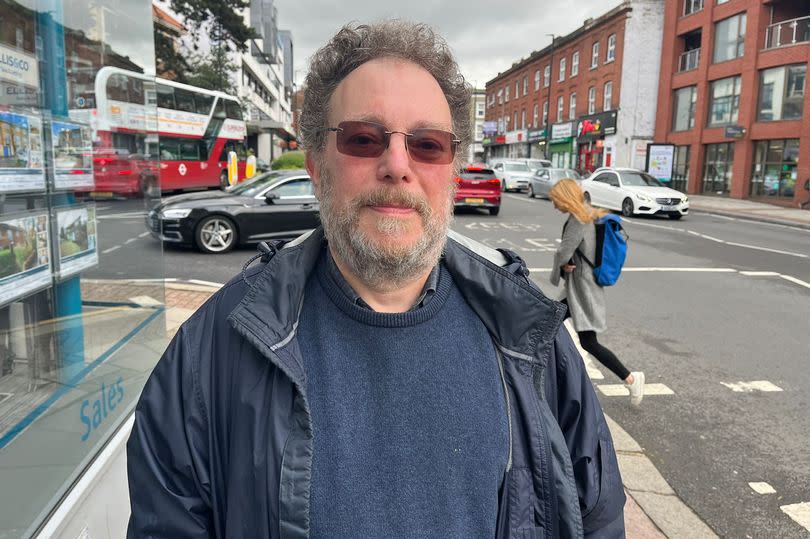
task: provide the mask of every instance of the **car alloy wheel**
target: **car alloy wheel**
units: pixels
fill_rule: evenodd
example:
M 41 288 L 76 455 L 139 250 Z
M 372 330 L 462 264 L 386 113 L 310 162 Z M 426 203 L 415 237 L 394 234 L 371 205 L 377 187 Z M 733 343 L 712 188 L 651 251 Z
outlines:
M 622 204 L 622 215 L 626 217 L 632 216 L 634 212 L 634 206 L 632 200 L 628 198 L 625 198 Z
M 206 253 L 224 253 L 232 249 L 236 242 L 236 233 L 235 226 L 231 220 L 223 216 L 216 215 L 204 218 L 197 227 L 196 241 L 199 248 Z

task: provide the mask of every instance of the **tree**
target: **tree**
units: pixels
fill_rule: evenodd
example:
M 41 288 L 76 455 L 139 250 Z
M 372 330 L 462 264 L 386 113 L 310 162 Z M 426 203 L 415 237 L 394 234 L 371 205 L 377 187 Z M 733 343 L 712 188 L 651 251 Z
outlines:
M 249 0 L 170 0 L 170 8 L 180 16 L 191 30 L 193 36 L 199 36 L 202 32 L 209 31 L 212 43 L 212 48 L 223 47 L 241 52 L 248 50 L 249 40 L 258 36 L 252 28 L 245 25 L 241 12 L 250 6 Z M 198 39 L 194 37 L 195 47 Z
M 155 57 L 158 76 L 180 82 L 187 82 L 187 76 L 190 66 L 185 56 L 177 48 L 175 44 L 175 39 L 155 23 L 154 28 Z
M 208 53 L 193 55 L 189 62 L 190 69 L 186 77 L 186 82 L 192 85 L 211 90 L 221 91 L 235 96 L 237 92 L 232 76 L 239 67 L 231 60 L 228 50 L 224 47 L 212 47 Z

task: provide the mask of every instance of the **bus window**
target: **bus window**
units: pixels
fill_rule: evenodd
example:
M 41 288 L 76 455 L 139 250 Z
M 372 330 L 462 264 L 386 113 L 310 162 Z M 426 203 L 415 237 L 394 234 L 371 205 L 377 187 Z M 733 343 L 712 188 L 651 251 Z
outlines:
M 174 87 L 172 87 L 161 84 L 156 84 L 157 94 L 157 106 L 160 108 L 175 109 Z
M 160 137 L 159 145 L 160 151 L 160 160 L 178 160 L 180 155 L 179 140 L 168 137 Z
M 144 96 L 144 85 L 142 80 L 131 77 L 127 77 L 128 102 L 142 105 L 145 103 Z
M 200 161 L 207 160 L 207 153 L 201 141 L 197 140 L 180 141 L 180 158 L 184 160 L 189 160 Z
M 210 113 L 214 98 L 213 96 L 202 94 L 195 94 L 194 98 L 196 109 L 197 114 L 202 114 L 207 115 Z
M 229 152 L 235 151 L 239 160 L 244 160 L 247 156 L 247 149 L 245 145 L 242 141 L 227 140 L 220 155 L 219 162 L 227 162 Z
M 186 90 L 178 88 L 174 88 L 174 93 L 176 109 L 181 111 L 195 113 L 196 111 L 194 99 L 194 95 L 190 92 Z
M 120 74 L 113 74 L 108 78 L 106 90 L 108 98 L 111 100 L 127 102 L 128 101 L 127 76 Z
M 241 120 L 243 119 L 241 107 L 238 102 L 230 100 L 226 100 L 225 103 L 226 114 L 227 118 Z

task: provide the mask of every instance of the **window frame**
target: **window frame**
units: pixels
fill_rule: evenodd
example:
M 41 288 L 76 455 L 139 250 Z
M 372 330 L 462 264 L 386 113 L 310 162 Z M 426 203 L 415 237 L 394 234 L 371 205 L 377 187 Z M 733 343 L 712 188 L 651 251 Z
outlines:
M 604 83 L 603 90 L 603 111 L 612 110 L 613 108 L 612 98 L 613 90 L 613 81 L 608 81 Z
M 577 94 L 576 92 L 572 92 L 569 97 L 569 120 L 573 120 L 576 119 L 576 104 Z
M 747 12 L 743 11 L 726 18 L 713 23 L 713 40 L 712 63 L 717 64 L 742 58 L 745 54 L 745 35 L 747 27 Z M 720 25 L 736 19 L 737 23 L 735 53 L 733 56 L 729 57 L 718 58 L 719 51 L 726 50 L 731 46 L 731 42 L 724 42 L 719 39 L 724 36 L 720 29 Z
M 739 120 L 740 99 L 741 91 L 741 75 L 736 75 L 712 81 L 711 80 L 710 87 L 707 127 L 712 128 L 733 125 Z M 721 99 L 730 101 L 728 116 L 728 121 L 716 122 L 713 121 L 716 104 Z M 715 86 L 725 82 L 732 81 L 731 85 L 732 93 L 718 97 L 715 96 Z
M 599 63 L 600 47 L 600 43 L 601 42 L 597 41 L 592 44 L 592 53 L 590 69 L 596 69 Z
M 588 90 L 588 114 L 594 114 L 596 111 L 596 86 L 591 86 Z
M 562 57 L 559 61 L 559 69 L 558 82 L 563 82 L 565 79 L 566 70 L 567 66 L 567 61 L 566 57 Z
M 686 132 L 695 128 L 697 96 L 697 85 L 692 85 L 676 89 L 673 92 L 673 113 L 671 127 L 671 131 L 676 132 Z M 680 95 L 684 94 L 687 89 L 690 93 L 689 106 L 687 113 L 687 127 L 683 128 L 678 128 L 678 124 L 677 120 L 680 116 L 679 111 L 679 104 L 682 102 L 679 98 Z
M 579 51 L 574 51 L 572 54 L 571 70 L 570 77 L 577 76 L 579 71 Z
M 560 95 L 557 100 L 557 106 L 556 123 L 561 123 L 564 116 L 564 109 L 565 101 L 564 96 Z

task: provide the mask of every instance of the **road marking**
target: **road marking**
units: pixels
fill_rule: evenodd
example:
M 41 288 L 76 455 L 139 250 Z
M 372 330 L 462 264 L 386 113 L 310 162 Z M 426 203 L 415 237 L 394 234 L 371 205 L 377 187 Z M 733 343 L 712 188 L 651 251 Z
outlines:
M 720 382 L 721 384 L 735 392 L 752 392 L 756 391 L 767 392 L 781 392 L 784 390 L 769 381 L 759 380 L 761 381 L 742 382 L 730 383 Z
M 766 482 L 748 482 L 749 485 L 756 493 L 764 495 L 765 494 L 775 494 L 776 490 L 772 486 Z
M 766 271 L 739 271 L 740 274 L 745 276 L 760 277 L 773 277 L 780 276 L 782 275 L 776 272 Z
M 465 224 L 465 228 L 472 230 L 500 230 L 504 229 L 512 231 L 529 231 L 534 232 L 539 231 L 542 227 L 542 225 L 529 223 L 514 223 L 508 222 L 495 221 L 491 222 L 473 222 Z
M 139 238 L 142 238 L 150 235 L 150 232 L 145 232 L 143 233 L 138 235 Z
M 119 245 L 117 245 L 102 251 L 102 254 L 107 254 L 116 250 L 120 248 L 121 246 Z
M 691 230 L 687 230 L 687 233 L 701 238 L 720 243 L 726 243 L 725 241 L 717 238 L 699 233 Z
M 696 272 L 719 273 L 736 273 L 737 270 L 730 268 L 712 268 L 678 267 L 629 267 L 622 270 L 624 272 Z
M 126 245 L 138 240 L 138 237 L 134 237 L 136 238 L 131 238 L 126 240 L 124 243 Z
M 195 284 L 209 286 L 221 288 L 224 284 L 225 283 L 221 283 L 202 280 L 192 279 L 185 282 Z
M 800 503 L 780 506 L 780 509 L 796 522 L 810 532 L 810 502 Z
M 534 239 L 525 239 L 526 242 L 539 248 L 539 250 L 548 251 L 552 252 L 556 250 L 555 244 L 550 242 L 545 238 L 536 238 Z
M 724 242 L 728 245 L 742 247 L 751 249 L 758 250 L 780 254 L 784 254 L 789 256 L 793 256 L 801 258 L 810 258 L 810 256 L 802 253 L 798 253 L 787 251 L 762 247 L 739 243 L 733 242 Z
M 686 229 L 675 227 L 669 226 L 657 225 L 649 223 L 645 223 L 634 220 L 632 220 L 625 218 L 624 220 L 632 224 L 636 224 L 636 225 L 667 230 L 673 231 L 686 232 Z
M 709 213 L 708 215 L 713 217 L 730 221 L 734 221 L 738 220 L 736 218 L 718 214 Z
M 527 196 L 521 197 L 517 195 L 509 194 L 504 194 L 502 196 L 529 203 L 534 203 L 535 201 Z
M 780 274 L 780 277 L 784 279 L 799 285 L 810 289 L 810 283 L 804 281 L 789 275 Z
M 629 391 L 626 384 L 601 384 L 596 386 L 600 392 L 609 397 L 624 396 L 629 396 Z M 674 391 L 664 384 L 659 383 L 644 384 L 644 396 L 659 395 L 674 395 Z

